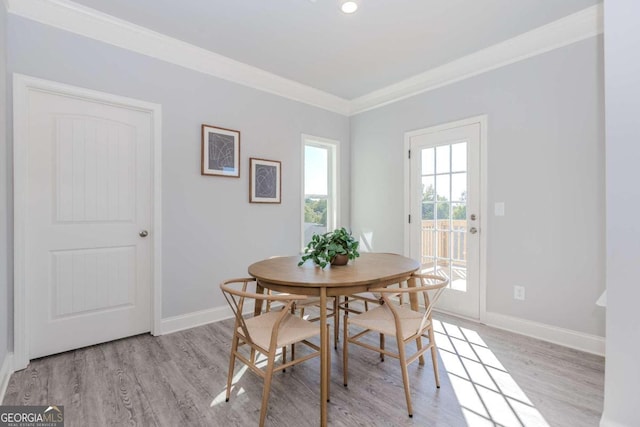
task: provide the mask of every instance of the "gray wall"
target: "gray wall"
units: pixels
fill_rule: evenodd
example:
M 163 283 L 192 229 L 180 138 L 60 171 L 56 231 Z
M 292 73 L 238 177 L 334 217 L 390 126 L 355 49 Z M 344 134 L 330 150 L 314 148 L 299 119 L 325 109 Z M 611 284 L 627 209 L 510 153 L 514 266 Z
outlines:
M 640 381 L 640 353 L 638 303 L 640 299 L 640 225 L 634 217 L 640 209 L 640 170 L 638 163 L 640 156 L 640 129 L 637 124 L 640 111 L 640 59 L 637 54 L 640 43 L 640 3 L 635 0 L 605 1 L 605 4 L 606 131 L 607 143 L 606 147 L 607 233 L 607 348 L 605 384 L 605 402 L 601 426 L 640 426 L 639 396 L 638 385 Z
M 483 114 L 488 114 L 488 227 L 483 231 L 487 239 L 487 310 L 599 336 L 604 335 L 604 311 L 594 305 L 604 288 L 605 266 L 603 65 L 601 37 L 593 38 L 353 117 L 351 123 L 352 166 L 352 224 L 354 231 L 372 233 L 373 251 L 404 252 L 404 192 L 403 172 L 407 163 L 403 137 L 405 132 Z M 514 301 L 513 285 L 526 286 L 526 301 Z M 493 210 L 494 202 L 505 202 L 506 217 L 494 217 Z
M 163 109 L 162 185 L 163 267 L 163 318 L 226 304 L 216 285 L 225 278 L 246 276 L 248 264 L 269 256 L 298 254 L 301 246 L 301 133 L 339 140 L 342 148 L 341 223 L 348 226 L 349 212 L 349 121 L 346 117 L 231 83 L 11 15 L 8 21 L 8 71 L 42 78 L 161 104 Z M 204 123 L 241 131 L 241 179 L 200 176 L 200 125 Z M 282 205 L 249 204 L 249 156 L 282 161 Z
M 10 318 L 12 310 L 8 293 L 9 273 L 8 241 L 10 236 L 9 227 L 8 197 L 11 192 L 9 183 L 10 171 L 8 167 L 9 150 L 7 143 L 7 107 L 6 102 L 7 98 L 6 83 L 6 29 L 7 15 L 5 6 L 0 3 L 0 366 L 1 366 L 9 349 L 13 347 L 8 338 L 13 335 L 8 331 L 12 323 L 12 317 Z

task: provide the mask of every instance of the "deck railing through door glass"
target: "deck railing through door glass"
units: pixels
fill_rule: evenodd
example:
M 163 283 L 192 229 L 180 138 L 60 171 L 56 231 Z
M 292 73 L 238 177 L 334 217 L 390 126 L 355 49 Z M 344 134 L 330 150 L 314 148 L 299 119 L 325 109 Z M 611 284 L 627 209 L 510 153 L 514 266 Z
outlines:
M 422 220 L 422 271 L 437 274 L 450 279 L 452 288 L 460 290 L 466 290 L 466 270 L 467 256 L 466 252 L 467 220 L 456 220 L 442 219 L 440 220 Z

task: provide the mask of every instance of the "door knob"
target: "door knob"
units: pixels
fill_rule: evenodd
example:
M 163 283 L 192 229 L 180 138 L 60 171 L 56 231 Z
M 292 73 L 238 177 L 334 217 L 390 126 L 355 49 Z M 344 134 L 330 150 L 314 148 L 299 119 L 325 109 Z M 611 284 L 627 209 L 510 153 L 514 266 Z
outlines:
M 148 236 L 148 231 L 146 230 L 142 230 L 139 234 L 140 237 L 144 237 L 143 238 Z
M 472 234 L 476 234 L 478 231 L 476 227 L 471 227 L 469 230 L 470 233 Z

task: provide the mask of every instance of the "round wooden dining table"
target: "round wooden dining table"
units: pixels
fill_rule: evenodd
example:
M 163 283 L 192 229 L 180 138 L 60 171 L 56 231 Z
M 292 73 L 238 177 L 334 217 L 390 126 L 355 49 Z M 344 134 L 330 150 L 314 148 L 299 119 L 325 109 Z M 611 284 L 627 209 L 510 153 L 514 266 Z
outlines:
M 360 257 L 344 266 L 328 266 L 323 269 L 308 261 L 299 267 L 300 256 L 276 257 L 257 262 L 249 266 L 248 273 L 257 280 L 257 292 L 262 293 L 265 288 L 281 292 L 320 297 L 320 325 L 327 325 L 327 297 L 349 295 L 365 291 L 370 288 L 381 287 L 406 281 L 413 286 L 412 274 L 420 268 L 420 264 L 414 260 L 400 255 L 389 253 L 363 253 Z M 320 367 L 321 383 L 320 403 L 321 411 L 320 422 L 321 426 L 327 426 L 327 407 L 329 383 L 328 348 L 328 331 L 326 327 L 320 327 L 320 344 L 321 350 Z M 263 308 L 256 300 L 255 310 L 258 315 Z M 417 305 L 417 301 L 411 301 L 411 305 Z

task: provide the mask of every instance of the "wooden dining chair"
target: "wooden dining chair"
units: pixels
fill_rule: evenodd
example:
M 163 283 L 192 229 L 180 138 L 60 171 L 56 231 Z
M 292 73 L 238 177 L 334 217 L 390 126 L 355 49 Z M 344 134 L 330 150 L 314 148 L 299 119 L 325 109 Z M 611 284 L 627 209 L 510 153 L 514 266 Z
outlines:
M 240 360 L 252 371 L 264 380 L 264 384 L 259 426 L 264 426 L 268 405 L 268 401 L 273 373 L 320 355 L 320 347 L 307 340 L 320 334 L 320 325 L 305 320 L 290 313 L 294 301 L 305 300 L 306 296 L 282 294 L 275 295 L 254 293 L 246 290 L 249 284 L 255 282 L 255 278 L 242 278 L 224 281 L 220 286 L 223 294 L 234 314 L 235 319 L 226 392 L 226 401 L 229 401 L 236 359 Z M 309 347 L 314 351 L 298 358 L 292 357 L 290 361 L 286 361 L 286 357 L 283 353 L 283 363 L 276 366 L 275 361 L 276 353 L 279 348 L 285 350 L 287 346 L 296 343 L 300 343 Z M 281 310 L 273 306 L 271 310 L 251 317 L 243 316 L 247 300 L 281 304 Z M 254 356 L 256 352 L 263 354 L 267 357 L 266 371 L 258 367 Z M 250 356 L 246 357 L 238 348 L 246 344 L 250 349 Z M 331 352 L 326 352 L 329 360 Z
M 339 335 L 340 327 L 339 329 L 340 319 L 338 307 L 339 302 L 338 297 L 327 297 L 327 302 L 332 305 L 327 307 L 327 319 L 333 318 L 334 324 L 334 348 L 337 349 L 339 339 Z M 320 297 L 314 296 L 308 296 L 303 299 L 295 300 L 291 308 L 291 313 L 300 315 L 298 316 L 304 319 L 305 312 L 307 308 L 320 306 Z M 306 318 L 305 320 L 312 322 L 320 321 L 319 315 L 311 318 Z M 269 294 L 276 295 L 283 295 L 283 293 L 275 293 L 269 290 Z M 267 302 L 267 311 L 271 310 L 271 304 Z M 292 346 L 292 357 L 294 356 L 295 348 L 296 347 Z M 284 293 L 284 295 L 292 295 L 288 293 Z
M 413 416 L 408 373 L 408 365 L 419 358 L 426 350 L 431 350 L 432 361 L 437 389 L 440 385 L 437 363 L 437 349 L 435 344 L 432 317 L 433 307 L 448 283 L 447 279 L 439 276 L 422 274 L 415 274 L 414 277 L 420 281 L 420 286 L 401 288 L 378 288 L 369 290 L 380 294 L 383 301 L 382 305 L 360 314 L 349 316 L 349 311 L 345 311 L 343 324 L 344 330 L 343 368 L 344 386 L 347 387 L 348 375 L 348 347 L 349 343 L 358 345 L 400 360 L 406 401 L 409 417 Z M 398 353 L 392 352 L 382 347 L 376 347 L 361 341 L 362 337 L 372 332 L 396 337 Z M 390 297 L 397 294 L 423 296 L 423 306 L 417 311 L 413 311 L 410 307 L 397 302 Z M 417 351 L 409 357 L 406 352 L 406 343 L 416 341 Z M 349 336 L 349 326 L 355 326 L 363 330 Z M 423 345 L 422 338 L 428 339 L 428 345 Z
M 334 348 L 337 349 L 339 334 L 339 320 L 340 318 L 338 308 L 338 297 L 327 297 L 327 303 L 332 305 L 327 307 L 328 311 L 327 314 L 327 318 L 333 318 L 334 324 Z M 296 301 L 293 303 L 292 312 L 299 311 L 300 317 L 304 318 L 305 309 L 311 307 L 320 307 L 320 297 L 311 296 L 305 299 Z M 320 319 L 319 314 L 318 316 L 305 319 L 306 320 L 312 322 L 319 321 Z
M 376 307 L 384 303 L 381 294 L 368 291 L 345 296 L 343 301 L 338 304 L 338 309 L 346 312 L 358 314 L 368 311 L 371 303 Z M 380 345 L 379 343 L 380 350 L 385 348 L 385 341 L 384 334 L 379 334 Z M 397 293 L 391 297 L 398 298 L 401 305 L 403 301 L 403 295 Z M 380 360 L 384 362 L 384 352 L 380 352 Z M 353 304 L 355 302 L 359 304 L 357 306 Z

